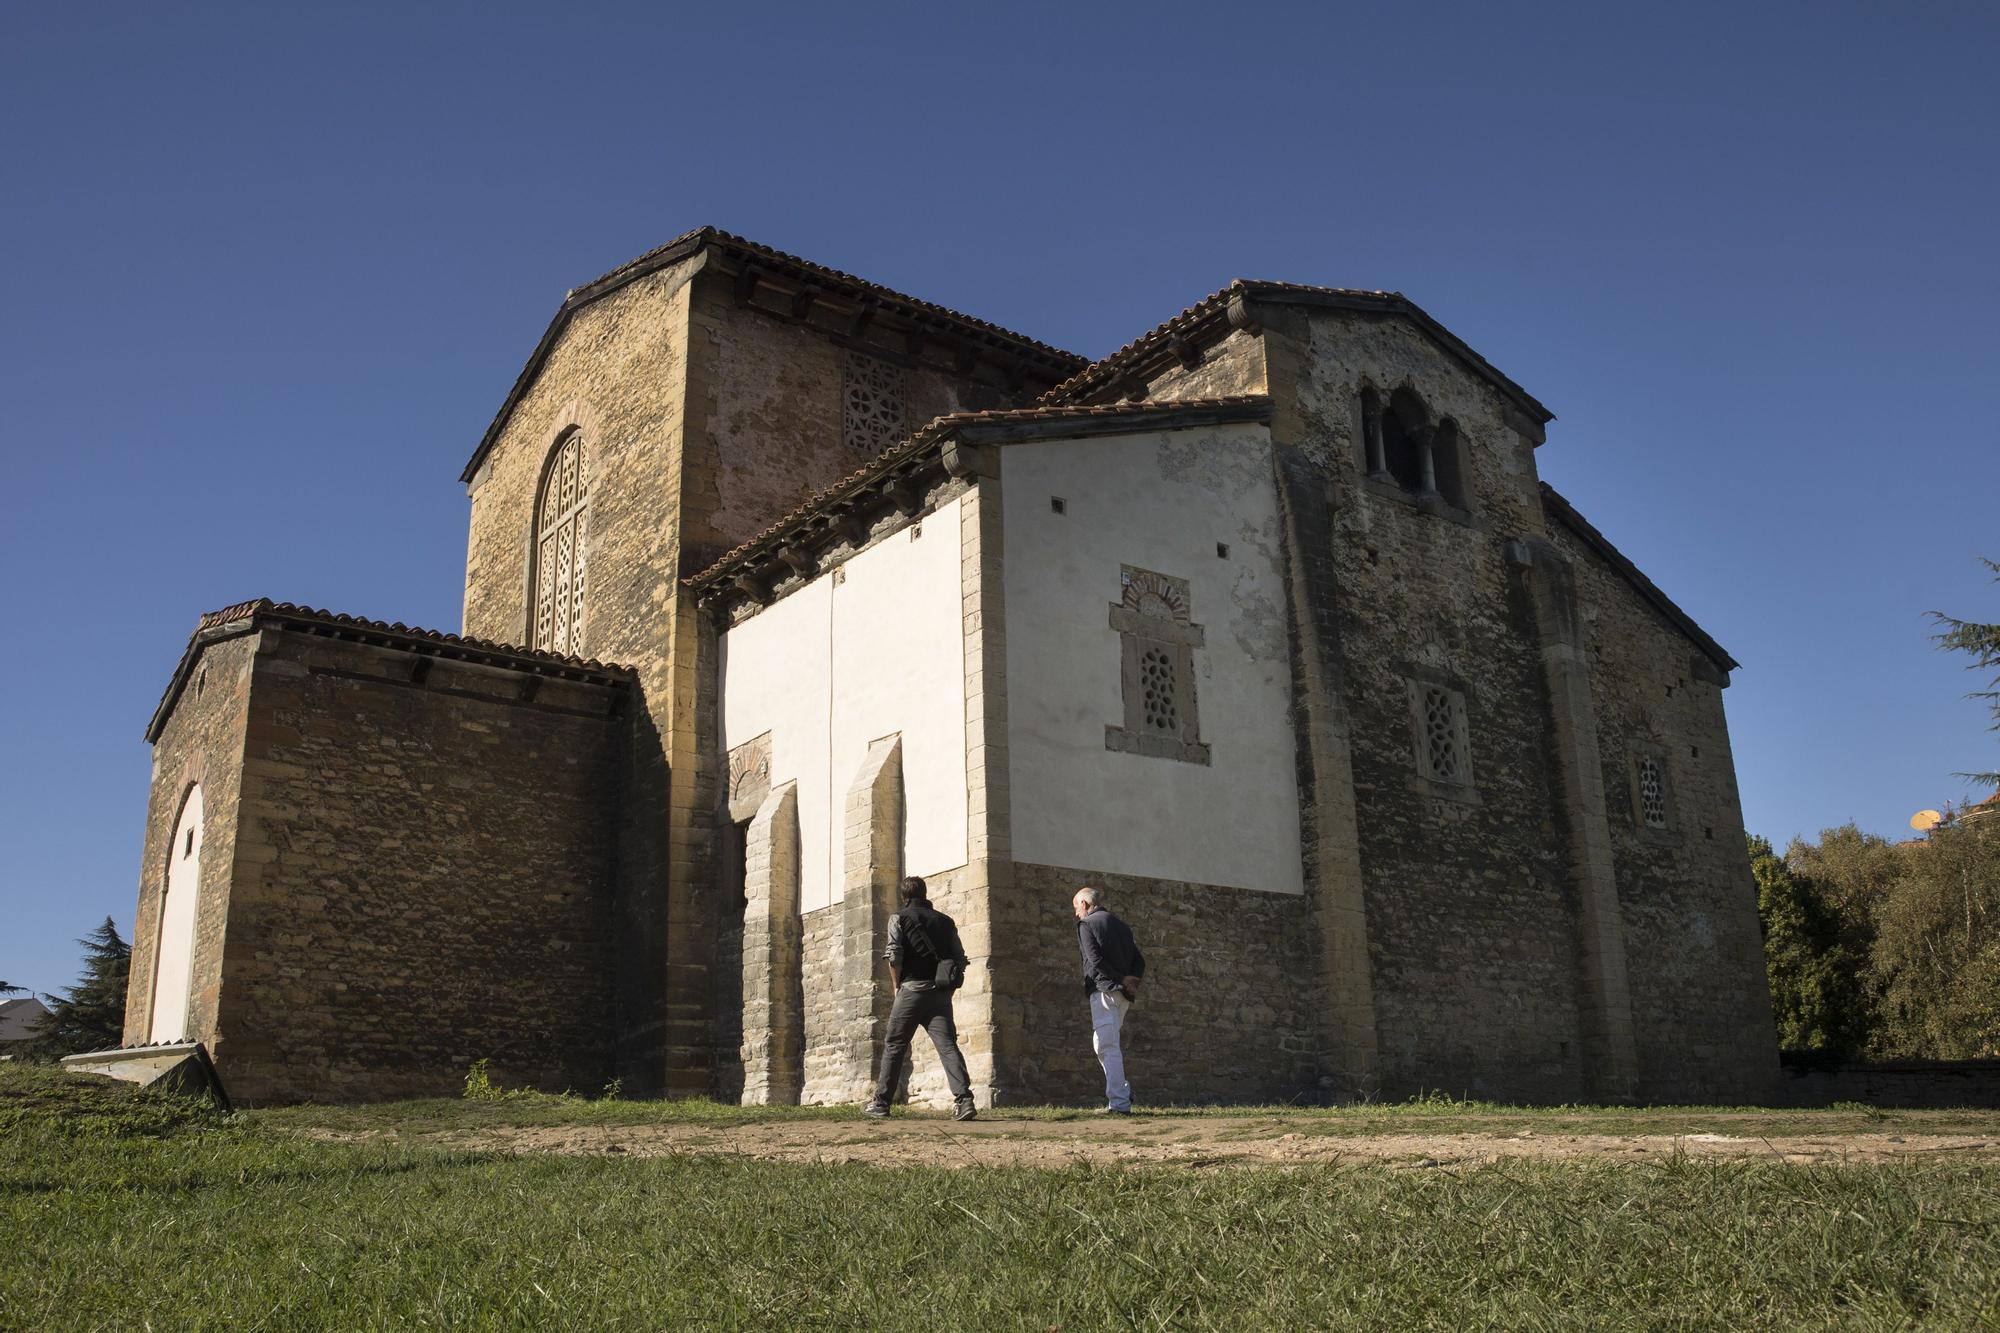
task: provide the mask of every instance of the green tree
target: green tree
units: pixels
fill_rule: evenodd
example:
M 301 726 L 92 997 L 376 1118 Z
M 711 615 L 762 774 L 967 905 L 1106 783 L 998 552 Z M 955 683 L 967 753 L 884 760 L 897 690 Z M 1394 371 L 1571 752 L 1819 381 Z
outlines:
M 1869 966 L 1880 996 L 1880 1029 L 1875 1043 L 1883 1054 L 1951 1059 L 2000 1056 L 2000 826 L 1988 818 L 1941 826 L 1924 839 L 1899 846 L 1905 870 L 1876 908 L 1876 942 Z
M 1992 730 L 2000 730 L 2000 624 L 1967 621 L 1939 612 L 1930 612 L 1931 620 L 1944 627 L 1932 638 L 1946 650 L 1968 653 L 1973 659 L 1967 669 L 1994 673 L 1987 682 L 1991 688 L 1971 692 L 1970 697 L 1987 700 L 1993 714 Z M 1979 783 L 2000 787 L 2000 771 L 1959 774 Z M 2000 562 L 1982 560 L 1993 574 L 1996 582 L 2000 582 Z
M 43 996 L 51 1011 L 23 1052 L 29 1059 L 54 1060 L 70 1054 L 116 1047 L 122 1043 L 130 947 L 119 935 L 110 916 L 100 926 L 78 941 L 85 953 L 83 974 L 69 992 Z
M 1752 835 L 1749 847 L 1774 1012 L 1781 1048 L 1849 1055 L 1860 1049 L 1868 1037 L 1870 1006 L 1864 979 L 1864 960 L 1847 942 L 1854 933 L 1818 883 L 1794 871 L 1766 840 Z

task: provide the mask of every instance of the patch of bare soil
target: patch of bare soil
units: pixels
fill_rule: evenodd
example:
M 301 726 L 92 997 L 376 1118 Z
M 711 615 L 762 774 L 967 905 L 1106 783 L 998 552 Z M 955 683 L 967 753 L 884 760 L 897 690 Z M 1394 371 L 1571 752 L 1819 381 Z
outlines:
M 1079 1122 L 1008 1118 L 1004 1111 L 991 1111 L 970 1122 L 902 1116 L 889 1120 L 767 1122 L 738 1125 L 538 1126 L 421 1133 L 307 1131 L 315 1138 L 351 1142 L 393 1140 L 417 1146 L 524 1154 L 656 1156 L 699 1153 L 789 1163 L 848 1163 L 881 1166 L 1020 1166 L 1052 1168 L 1081 1164 L 1215 1168 L 1375 1162 L 1402 1167 L 1478 1165 L 1503 1159 L 1641 1161 L 1673 1155 L 1839 1165 L 1921 1155 L 2000 1163 L 2000 1140 L 1976 1135 L 1872 1132 L 1747 1137 L 1718 1133 L 1653 1134 L 1477 1133 L 1330 1135 L 1268 1117 L 1150 1119 L 1142 1115 Z

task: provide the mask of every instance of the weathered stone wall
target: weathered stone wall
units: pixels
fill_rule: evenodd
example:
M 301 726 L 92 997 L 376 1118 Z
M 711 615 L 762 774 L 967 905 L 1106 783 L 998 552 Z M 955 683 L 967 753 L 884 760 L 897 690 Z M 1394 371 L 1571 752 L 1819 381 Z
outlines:
M 854 356 L 867 357 L 870 369 L 900 386 L 903 408 L 901 438 L 940 414 L 1008 406 L 1027 400 L 1027 389 L 1015 395 L 976 378 L 951 374 L 885 345 L 837 343 L 824 328 L 796 320 L 762 304 L 742 305 L 728 282 L 709 280 L 696 283 L 692 319 L 693 354 L 706 362 L 692 416 L 702 427 L 688 447 L 689 480 L 682 517 L 688 541 L 712 556 L 753 537 L 799 504 L 801 498 L 842 478 L 864 464 L 873 453 L 843 438 L 843 406 L 846 368 Z
M 297 632 L 265 628 L 257 637 L 241 771 L 243 790 L 214 1055 L 231 1094 L 250 1103 L 300 1099 L 350 1100 L 454 1093 L 470 1061 L 487 1057 L 500 1083 L 594 1090 L 610 1076 L 612 906 L 622 691 Z
M 1159 374 L 1148 382 L 1147 399 L 1153 401 L 1256 394 L 1269 391 L 1263 339 L 1244 330 L 1237 330 L 1204 350 L 1200 363 L 1192 367 L 1174 367 Z
M 1313 1098 L 1318 1073 L 1313 1046 L 1316 1018 L 1312 1006 L 1316 932 L 1302 897 L 1019 863 L 1012 866 L 1012 890 L 993 903 L 991 971 L 996 1013 L 1019 1028 L 1019 1055 L 1002 1061 L 996 1072 L 995 1100 L 1003 1104 L 1086 1103 L 1103 1098 L 1102 1074 L 1093 1052 L 1071 896 L 1085 882 L 1104 888 L 1107 907 L 1130 925 L 1147 962 L 1146 981 L 1125 1027 L 1124 1052 L 1136 1104 L 1207 1102 L 1265 1103 Z
M 577 309 L 473 480 L 465 607 L 466 633 L 511 642 L 529 634 L 528 552 L 536 492 L 551 448 L 573 426 L 583 432 L 591 469 L 583 654 L 637 668 L 645 706 L 634 717 L 620 884 L 619 1071 L 634 1092 L 706 1092 L 716 1085 L 715 1048 L 737 1040 L 727 1021 L 719 1027 L 716 923 L 735 909 L 715 885 L 719 744 L 715 705 L 715 641 L 678 582 L 866 459 L 842 440 L 843 359 L 858 347 L 898 377 L 911 430 L 939 412 L 1025 401 L 1047 386 L 1047 377 L 996 388 L 1009 374 L 987 360 L 953 373 L 895 331 L 856 335 L 798 318 L 793 298 L 767 290 L 745 303 L 736 277 L 705 251 Z
M 842 903 L 838 902 L 803 915 L 801 948 L 804 1025 L 804 1078 L 801 1099 L 803 1104 L 835 1104 L 851 1100 L 846 1077 L 847 1034 L 840 1003 L 840 983 L 842 963 Z
M 1581 621 L 1588 654 L 1617 884 L 1624 919 L 1640 1068 L 1640 1096 L 1646 1100 L 1761 1101 L 1771 1095 L 1776 1066 L 1776 1037 L 1721 689 L 1693 644 L 1597 553 L 1560 524 L 1552 524 L 1552 538 L 1576 571 Z M 1665 763 L 1669 828 L 1648 828 L 1636 802 L 1635 771 L 1642 750 Z
M 210 643 L 203 651 L 155 746 L 128 986 L 124 1041 L 129 1046 L 148 1041 L 158 956 L 162 899 L 173 834 L 190 787 L 200 783 L 204 800 L 200 884 L 192 962 L 188 1033 L 191 1038 L 215 1046 L 226 927 L 230 918 L 241 790 L 241 769 L 255 639 L 245 634 Z
M 1353 781 L 1379 1050 L 1378 1091 L 1393 1098 L 1428 1089 L 1493 1097 L 1556 1101 L 1584 1095 L 1578 1000 L 1578 904 L 1558 852 L 1558 800 L 1544 739 L 1549 729 L 1547 692 L 1534 637 L 1511 593 L 1504 539 L 1542 528 L 1531 444 L 1508 425 L 1505 400 L 1405 321 L 1331 312 L 1284 310 L 1269 313 L 1274 394 L 1296 393 L 1296 445 L 1330 481 L 1339 639 L 1345 662 Z M 1358 394 L 1364 379 L 1384 391 L 1407 381 L 1437 415 L 1455 417 L 1466 440 L 1468 514 L 1425 513 L 1409 498 L 1366 484 L 1359 455 Z M 1468 788 L 1433 783 L 1420 774 L 1410 699 L 1411 679 L 1442 681 L 1464 695 L 1472 780 Z
M 1913 1108 L 2000 1108 L 2000 1060 L 1966 1061 L 1904 1061 L 1842 1064 L 1826 1067 L 1786 1056 L 1776 1077 L 1777 1092 L 1773 1105 L 1822 1107 L 1842 1102 L 1858 1102 L 1880 1107 Z
M 581 431 L 589 475 L 582 655 L 633 666 L 639 673 L 643 706 L 632 710 L 617 909 L 616 1018 L 619 1075 L 634 1094 L 708 1090 L 706 1018 L 711 1007 L 710 946 L 695 927 L 684 875 L 677 899 L 671 873 L 676 825 L 665 813 L 674 805 L 693 810 L 694 763 L 678 774 L 672 766 L 672 741 L 694 702 L 692 614 L 680 606 L 680 457 L 687 375 L 688 285 L 704 261 L 698 257 L 638 280 L 578 310 L 511 415 L 472 483 L 464 625 L 468 635 L 526 645 L 530 636 L 529 554 L 537 493 L 552 448 L 572 428 Z M 679 1023 L 670 1025 L 669 982 Z M 671 922 L 684 927 L 670 945 Z

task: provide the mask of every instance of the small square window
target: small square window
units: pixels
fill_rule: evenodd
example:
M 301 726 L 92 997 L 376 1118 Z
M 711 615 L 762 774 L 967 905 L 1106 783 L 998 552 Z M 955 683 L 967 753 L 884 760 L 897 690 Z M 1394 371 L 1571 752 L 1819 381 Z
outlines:
M 1230 549 L 1227 543 L 1218 542 L 1216 545 L 1216 553 L 1217 557 L 1225 560 L 1229 558 Z
M 1065 498 L 1057 496 L 1050 496 L 1050 507 L 1052 512 L 1059 515 L 1066 514 L 1067 507 Z

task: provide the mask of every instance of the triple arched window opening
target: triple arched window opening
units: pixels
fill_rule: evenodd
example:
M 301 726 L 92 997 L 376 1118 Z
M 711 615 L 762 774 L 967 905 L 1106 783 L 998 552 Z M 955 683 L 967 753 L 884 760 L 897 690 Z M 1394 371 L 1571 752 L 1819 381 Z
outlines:
M 1461 510 L 1468 508 L 1463 470 L 1462 445 L 1458 424 L 1450 417 L 1438 419 L 1415 391 L 1403 385 L 1385 397 L 1370 384 L 1360 390 L 1365 469 L 1370 480 L 1393 487 L 1422 502 L 1440 503 Z
M 582 656 L 589 482 L 589 461 L 582 432 L 572 429 L 555 443 L 545 466 L 537 499 L 530 585 L 533 592 L 532 648 L 572 656 Z

